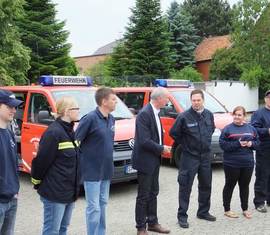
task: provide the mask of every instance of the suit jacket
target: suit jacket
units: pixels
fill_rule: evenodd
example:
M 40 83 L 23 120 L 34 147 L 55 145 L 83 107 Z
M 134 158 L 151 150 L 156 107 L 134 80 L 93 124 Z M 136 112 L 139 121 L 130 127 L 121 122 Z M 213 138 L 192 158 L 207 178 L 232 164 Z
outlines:
M 155 118 L 153 109 L 150 103 L 141 110 L 137 116 L 136 120 L 136 124 L 135 141 L 134 148 L 132 154 L 132 164 L 133 168 L 143 173 L 151 175 L 156 167 L 160 165 L 161 159 L 161 154 L 163 150 L 163 145 L 159 145 L 159 138 L 158 129 Z M 163 129 L 161 124 L 161 141 L 163 144 Z

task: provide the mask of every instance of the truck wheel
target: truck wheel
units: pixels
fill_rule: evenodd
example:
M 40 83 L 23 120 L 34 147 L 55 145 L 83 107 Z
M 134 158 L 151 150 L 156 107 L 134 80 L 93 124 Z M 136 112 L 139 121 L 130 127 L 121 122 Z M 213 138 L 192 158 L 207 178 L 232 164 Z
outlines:
M 179 168 L 180 164 L 181 153 L 182 149 L 181 151 L 181 147 L 179 144 L 175 149 L 173 155 L 173 157 L 174 163 L 177 168 Z

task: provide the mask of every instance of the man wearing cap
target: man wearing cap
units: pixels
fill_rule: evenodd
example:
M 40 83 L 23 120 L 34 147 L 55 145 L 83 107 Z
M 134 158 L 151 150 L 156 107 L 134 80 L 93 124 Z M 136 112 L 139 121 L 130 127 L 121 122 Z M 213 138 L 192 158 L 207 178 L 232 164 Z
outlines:
M 265 204 L 267 197 L 267 193 L 268 183 L 270 175 L 270 89 L 265 94 L 264 102 L 265 100 L 265 107 L 261 108 L 254 113 L 251 118 L 251 123 L 256 129 L 259 135 L 260 141 L 260 148 L 256 152 L 256 168 L 255 170 L 256 174 L 256 178 L 254 187 L 255 195 L 253 202 L 254 202 L 255 207 L 259 212 L 266 213 L 267 211 Z
M 22 103 L 22 101 L 16 99 L 12 92 L 0 89 L 0 150 L 1 148 L 0 155 L 0 235 L 10 235 L 14 234 L 14 229 L 17 207 L 17 196 L 19 189 L 18 166 L 18 162 L 16 144 L 14 135 L 8 128 L 9 123 L 12 121 L 16 112 L 16 107 Z

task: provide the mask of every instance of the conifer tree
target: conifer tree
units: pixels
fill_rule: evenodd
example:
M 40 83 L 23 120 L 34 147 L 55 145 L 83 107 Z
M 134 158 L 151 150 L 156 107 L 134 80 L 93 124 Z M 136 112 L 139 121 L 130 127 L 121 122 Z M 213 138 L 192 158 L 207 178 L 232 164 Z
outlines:
M 136 4 L 134 8 L 132 8 L 132 15 L 121 45 L 119 49 L 115 49 L 114 53 L 120 53 L 122 56 L 112 55 L 112 64 L 121 64 L 119 72 L 119 76 L 124 75 L 137 76 L 168 77 L 172 62 L 172 60 L 169 45 L 169 35 L 165 19 L 161 16 L 160 0 L 136 0 Z M 118 74 L 114 68 L 114 74 Z
M 174 68 L 177 70 L 184 68 L 185 66 L 194 65 L 194 51 L 198 43 L 200 38 L 196 35 L 197 31 L 191 22 L 191 18 L 177 2 L 172 2 L 172 3 L 167 13 L 167 17 L 169 26 L 169 30 L 171 35 L 171 49 L 174 53 Z
M 185 11 L 189 12 L 190 16 L 192 17 L 191 20 L 195 27 L 198 31 L 198 35 L 202 37 L 217 36 L 229 34 L 231 30 L 232 26 L 232 20 L 233 14 L 229 4 L 228 4 L 227 0 L 185 0 L 183 4 Z
M 6 85 L 23 84 L 27 83 L 27 78 L 26 74 L 29 67 L 29 62 L 30 58 L 29 55 L 29 51 L 21 42 L 20 37 L 16 23 L 19 17 L 23 15 L 22 0 L 1 0 L 0 3 L 0 52 L 0 85 Z
M 30 60 L 31 67 L 28 73 L 28 78 L 34 83 L 38 77 L 43 74 L 73 75 L 78 73 L 74 60 L 69 55 L 71 45 L 67 43 L 68 33 L 64 28 L 65 22 L 56 19 L 56 12 L 55 5 L 49 0 L 25 0 L 24 10 L 25 14 L 24 18 L 20 21 L 18 23 L 22 37 L 23 44 L 31 49 L 31 62 Z

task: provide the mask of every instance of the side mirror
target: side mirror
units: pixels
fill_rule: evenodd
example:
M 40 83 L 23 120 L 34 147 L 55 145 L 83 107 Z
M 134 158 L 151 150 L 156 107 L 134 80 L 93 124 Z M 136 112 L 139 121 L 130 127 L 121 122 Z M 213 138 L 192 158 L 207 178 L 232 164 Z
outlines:
M 45 110 L 42 110 L 38 112 L 38 123 L 45 124 L 45 125 L 49 125 L 54 121 L 54 117 L 50 115 L 49 111 Z

